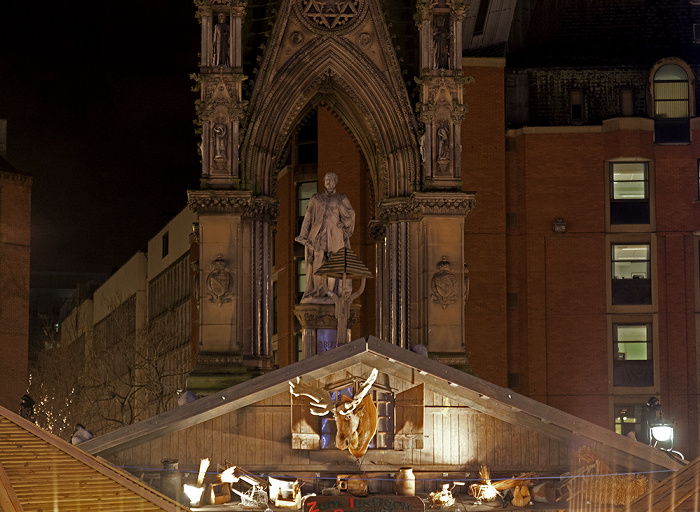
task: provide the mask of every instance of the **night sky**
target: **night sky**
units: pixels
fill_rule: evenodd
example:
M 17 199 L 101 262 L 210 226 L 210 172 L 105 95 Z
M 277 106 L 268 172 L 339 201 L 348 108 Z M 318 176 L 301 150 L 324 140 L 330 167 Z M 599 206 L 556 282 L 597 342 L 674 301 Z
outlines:
M 135 251 L 145 250 L 148 240 L 186 205 L 186 189 L 197 188 L 201 171 L 193 122 L 195 93 L 189 75 L 198 71 L 199 29 L 192 0 L 141 0 L 41 2 L 4 2 L 0 14 L 0 117 L 8 120 L 7 160 L 17 169 L 33 175 L 32 206 L 32 271 L 109 272 L 124 264 Z

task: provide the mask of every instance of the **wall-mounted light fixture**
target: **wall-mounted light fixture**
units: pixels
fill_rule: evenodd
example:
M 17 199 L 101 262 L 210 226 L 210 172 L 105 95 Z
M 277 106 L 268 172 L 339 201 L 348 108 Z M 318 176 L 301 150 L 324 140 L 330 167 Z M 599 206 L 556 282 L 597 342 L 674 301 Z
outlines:
M 553 232 L 561 234 L 565 233 L 567 228 L 566 223 L 563 219 L 564 218 L 557 218 L 553 221 L 552 228 Z
M 661 409 L 661 405 L 657 397 L 652 397 L 647 403 L 647 422 L 649 430 L 649 443 L 651 447 L 664 451 L 676 454 L 684 459 L 683 455 L 679 452 L 673 449 L 674 443 L 674 431 L 675 423 L 664 420 Z

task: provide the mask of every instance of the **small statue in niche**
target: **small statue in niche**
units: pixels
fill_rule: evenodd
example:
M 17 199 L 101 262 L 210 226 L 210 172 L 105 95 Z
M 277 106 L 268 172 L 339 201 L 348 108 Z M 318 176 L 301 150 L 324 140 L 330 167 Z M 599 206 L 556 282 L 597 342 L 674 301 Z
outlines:
M 227 156 L 226 151 L 227 129 L 224 124 L 216 124 L 213 129 L 214 137 L 214 158 L 218 160 L 225 160 Z
M 229 45 L 230 29 L 225 14 L 219 14 L 217 23 L 214 30 L 213 53 L 213 64 L 216 66 L 229 66 Z
M 449 140 L 449 133 L 447 128 L 444 124 L 440 124 L 437 128 L 436 132 L 438 141 L 438 148 L 437 146 L 438 161 L 450 161 Z
M 446 16 L 434 16 L 434 25 L 433 42 L 434 46 L 435 68 L 438 69 L 449 69 L 449 28 Z

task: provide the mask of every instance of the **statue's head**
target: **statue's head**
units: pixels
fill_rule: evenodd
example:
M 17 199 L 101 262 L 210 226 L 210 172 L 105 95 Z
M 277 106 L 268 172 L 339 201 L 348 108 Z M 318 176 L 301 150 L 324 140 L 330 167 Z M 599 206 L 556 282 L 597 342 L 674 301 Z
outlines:
M 337 185 L 338 179 L 337 175 L 333 172 L 328 172 L 324 177 L 324 183 L 326 190 L 331 191 L 333 191 Z

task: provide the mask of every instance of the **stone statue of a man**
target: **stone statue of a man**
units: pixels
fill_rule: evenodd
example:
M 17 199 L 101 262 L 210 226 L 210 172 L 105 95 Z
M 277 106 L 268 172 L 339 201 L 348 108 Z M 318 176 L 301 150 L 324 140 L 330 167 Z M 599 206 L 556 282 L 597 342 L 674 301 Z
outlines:
M 328 302 L 329 300 L 321 286 L 322 278 L 314 274 L 326 260 L 334 253 L 344 247 L 350 248 L 350 238 L 354 231 L 355 221 L 355 213 L 346 195 L 334 192 L 339 178 L 334 172 L 328 172 L 324 178 L 325 191 L 315 194 L 310 198 L 300 232 L 295 240 L 305 246 L 305 251 L 307 286 L 301 302 Z M 328 278 L 328 289 L 334 290 L 336 279 Z
M 225 14 L 218 14 L 218 23 L 215 25 L 213 47 L 214 52 L 213 57 L 213 64 L 216 66 L 230 66 L 229 53 L 229 44 L 230 30 Z

